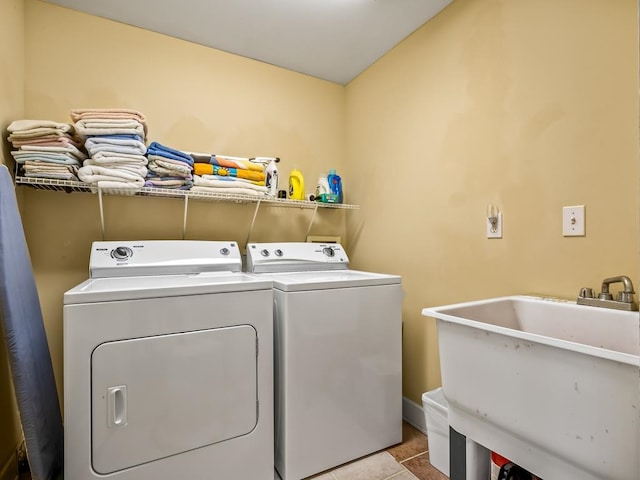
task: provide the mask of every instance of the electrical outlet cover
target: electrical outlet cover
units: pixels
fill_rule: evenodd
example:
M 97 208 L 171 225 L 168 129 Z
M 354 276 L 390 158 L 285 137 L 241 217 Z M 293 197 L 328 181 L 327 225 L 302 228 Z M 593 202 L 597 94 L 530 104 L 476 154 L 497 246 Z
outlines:
M 585 205 L 579 205 L 577 206 L 571 206 L 563 207 L 563 236 L 585 236 Z
M 502 238 L 502 226 L 503 222 L 502 217 L 502 212 L 497 213 L 497 221 L 495 227 L 495 231 L 492 231 L 492 227 L 491 223 L 487 217 L 487 238 Z

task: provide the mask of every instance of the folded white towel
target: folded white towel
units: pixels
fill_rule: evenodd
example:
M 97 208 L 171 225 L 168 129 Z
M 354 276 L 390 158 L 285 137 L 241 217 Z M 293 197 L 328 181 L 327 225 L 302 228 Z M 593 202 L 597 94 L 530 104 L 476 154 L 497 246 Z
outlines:
M 93 165 L 86 165 L 78 170 L 78 176 L 83 182 L 90 183 L 106 182 L 129 183 L 136 186 L 142 187 L 144 184 L 144 177 L 124 170 L 113 168 L 109 168 Z
M 25 119 L 13 121 L 6 129 L 11 133 L 17 133 L 25 131 L 29 131 L 41 128 L 54 129 L 63 132 L 71 132 L 73 128 L 71 124 L 57 122 L 48 120 L 36 120 Z
M 266 186 L 260 186 L 245 182 L 239 182 L 235 179 L 231 180 L 220 180 L 212 178 L 206 178 L 199 175 L 194 175 L 194 185 L 201 186 L 221 188 L 228 189 L 239 188 L 251 190 L 258 193 L 266 194 L 270 191 Z
M 148 158 L 142 155 L 121 153 L 104 151 L 96 152 L 91 158 L 95 161 L 96 164 L 101 164 L 105 163 L 116 164 L 121 163 L 125 164 L 148 165 Z
M 137 120 L 127 119 L 88 119 L 86 120 L 80 120 L 75 124 L 76 132 L 80 135 L 84 137 L 92 135 L 108 135 L 131 134 L 138 135 L 144 139 L 145 133 L 144 125 Z
M 109 180 L 100 180 L 91 184 L 103 192 L 108 194 L 123 195 L 133 195 L 141 189 L 144 185 L 144 180 L 141 185 L 139 182 L 125 182 Z M 94 190 L 92 187 L 92 191 Z
M 197 194 L 199 193 L 206 194 L 210 193 L 231 194 L 238 194 L 256 196 L 263 196 L 265 195 L 254 190 L 243 188 L 221 188 L 210 186 L 193 186 L 189 191 Z
M 142 155 L 146 154 L 147 149 L 144 143 L 138 140 L 132 139 L 118 139 L 99 137 L 93 137 L 87 139 L 85 143 L 85 147 L 91 156 L 95 156 L 99 152 L 111 152 Z
M 137 163 L 105 163 L 97 164 L 94 159 L 86 159 L 83 164 L 84 167 L 88 166 L 92 166 L 101 167 L 108 170 L 113 171 L 124 172 L 139 176 L 145 178 L 148 172 L 147 168 L 143 164 Z

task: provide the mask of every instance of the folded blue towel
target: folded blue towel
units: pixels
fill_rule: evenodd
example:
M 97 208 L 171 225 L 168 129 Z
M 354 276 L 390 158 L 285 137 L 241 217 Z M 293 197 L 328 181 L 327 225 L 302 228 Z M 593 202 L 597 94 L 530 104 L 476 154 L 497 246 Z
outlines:
M 194 162 L 193 158 L 189 155 L 181 151 L 170 148 L 156 142 L 152 142 L 147 149 L 147 153 L 150 155 L 156 155 L 175 160 L 181 161 L 188 164 L 192 166 Z
M 116 139 L 114 140 L 129 139 L 136 140 L 144 143 L 144 139 L 139 135 L 133 134 L 113 134 L 111 135 L 89 135 L 85 138 L 95 138 L 97 137 L 103 139 Z

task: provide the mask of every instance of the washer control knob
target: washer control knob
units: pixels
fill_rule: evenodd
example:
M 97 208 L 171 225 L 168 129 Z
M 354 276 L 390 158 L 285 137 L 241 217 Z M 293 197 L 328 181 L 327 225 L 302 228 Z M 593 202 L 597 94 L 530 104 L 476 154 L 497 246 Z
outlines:
M 230 254 L 230 250 L 227 248 L 225 247 L 221 249 L 220 252 L 221 255 L 226 256 Z
M 274 253 L 275 253 L 276 256 L 281 257 L 283 256 L 283 253 L 281 249 L 276 249 Z
M 335 253 L 335 251 L 333 247 L 324 247 L 323 250 L 322 250 L 325 255 L 329 257 L 334 257 Z
M 262 251 L 261 249 L 261 255 L 264 257 L 268 257 L 269 255 L 269 251 L 267 249 L 263 249 Z
M 131 257 L 133 254 L 132 250 L 130 248 L 122 246 L 120 246 L 111 251 L 111 257 L 117 260 L 125 260 Z

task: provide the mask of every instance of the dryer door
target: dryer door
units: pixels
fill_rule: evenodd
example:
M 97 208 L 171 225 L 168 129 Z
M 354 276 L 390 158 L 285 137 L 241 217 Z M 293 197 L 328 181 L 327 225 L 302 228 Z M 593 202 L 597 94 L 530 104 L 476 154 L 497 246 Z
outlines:
M 257 370 L 256 331 L 251 325 L 238 326 L 109 342 L 97 346 L 91 357 L 92 387 L 92 461 L 95 471 L 106 474 L 250 433 L 257 424 Z

